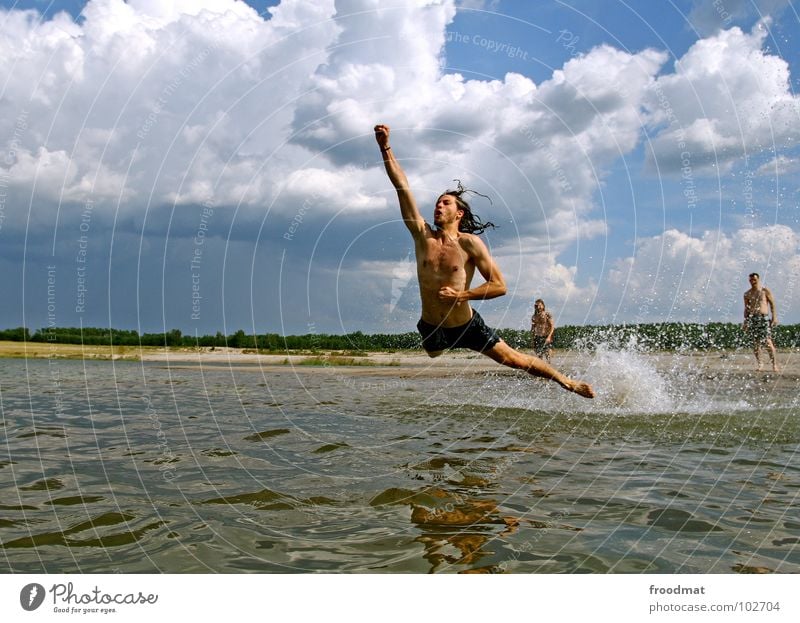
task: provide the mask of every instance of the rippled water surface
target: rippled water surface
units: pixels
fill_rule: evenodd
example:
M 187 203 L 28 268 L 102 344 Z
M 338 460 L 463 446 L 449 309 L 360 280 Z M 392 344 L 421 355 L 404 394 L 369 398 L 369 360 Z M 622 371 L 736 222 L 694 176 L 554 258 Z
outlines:
M 594 382 L 599 392 L 597 401 L 585 401 L 545 382 L 498 368 L 496 372 L 453 370 L 176 365 L 54 360 L 0 360 L 0 563 L 5 572 L 683 572 L 800 572 L 800 418 L 796 377 L 710 369 L 692 360 L 599 351 L 574 362 L 573 372 Z

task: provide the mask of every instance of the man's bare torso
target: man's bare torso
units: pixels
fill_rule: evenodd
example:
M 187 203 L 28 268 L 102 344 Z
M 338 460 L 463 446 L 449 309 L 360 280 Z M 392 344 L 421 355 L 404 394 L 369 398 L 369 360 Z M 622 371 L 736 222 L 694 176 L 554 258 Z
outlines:
M 468 323 L 472 316 L 472 311 L 468 302 L 454 303 L 444 302 L 439 299 L 439 289 L 449 286 L 457 290 L 465 290 L 469 289 L 475 270 L 475 265 L 470 254 L 472 234 L 460 233 L 455 240 L 440 230 L 434 230 L 426 225 L 425 235 L 419 238 L 416 244 L 417 271 L 422 305 L 422 319 L 427 323 L 449 327 L 459 326 Z
M 769 312 L 768 294 L 766 288 L 752 288 L 744 294 L 746 313 L 747 315 L 760 314 L 767 315 Z
M 532 317 L 532 325 L 534 334 L 541 337 L 545 337 L 549 335 L 552 327 L 552 318 L 549 311 L 545 311 L 540 313 L 535 313 Z

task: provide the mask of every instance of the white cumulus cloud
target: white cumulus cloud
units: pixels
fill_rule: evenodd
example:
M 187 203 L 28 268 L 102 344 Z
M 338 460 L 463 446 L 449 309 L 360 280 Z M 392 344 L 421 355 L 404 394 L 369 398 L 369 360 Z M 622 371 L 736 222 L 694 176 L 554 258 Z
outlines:
M 675 172 L 688 162 L 695 171 L 709 173 L 728 170 L 735 161 L 745 157 L 758 158 L 762 152 L 779 151 L 795 148 L 800 138 L 800 100 L 791 92 L 788 62 L 763 50 L 768 26 L 760 22 L 749 34 L 736 27 L 720 31 L 711 37 L 697 41 L 674 65 L 674 72 L 660 76 L 649 89 L 647 106 L 652 116 L 650 122 L 657 133 L 647 153 L 649 167 L 664 172 Z
M 742 295 L 748 287 L 747 274 L 758 271 L 766 285 L 773 289 L 780 317 L 788 313 L 795 317 L 800 309 L 800 235 L 786 225 L 773 225 L 739 230 L 727 234 L 717 231 L 707 231 L 695 236 L 673 229 L 656 236 L 640 239 L 635 256 L 618 260 L 609 274 L 607 286 L 599 292 L 598 313 L 609 321 L 615 320 L 614 314 L 640 322 L 683 321 L 738 321 L 742 316 Z
M 284 144 L 294 102 L 310 74 L 326 61 L 326 48 L 334 41 L 339 28 L 329 19 L 334 12 L 333 3 L 287 0 L 271 10 L 273 18 L 265 20 L 244 3 L 232 0 L 198 0 L 166 3 L 149 0 L 89 0 L 78 25 L 63 13 L 43 22 L 35 11 L 0 11 L 0 54 L 4 59 L 0 73 L 0 133 L 11 135 L 16 118 L 24 114 L 28 127 L 19 135 L 15 158 L 8 162 L 9 186 L 30 190 L 34 184 L 41 197 L 57 201 L 92 196 L 98 199 L 123 199 L 141 206 L 148 201 L 197 200 L 201 187 L 233 202 L 263 200 L 269 175 L 259 167 Z M 257 190 L 242 196 L 243 185 Z

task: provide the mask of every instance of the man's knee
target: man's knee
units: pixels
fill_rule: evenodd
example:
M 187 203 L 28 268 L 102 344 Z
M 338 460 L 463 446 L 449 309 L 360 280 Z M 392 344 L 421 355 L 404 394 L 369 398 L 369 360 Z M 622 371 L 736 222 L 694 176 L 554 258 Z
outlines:
M 502 365 L 517 369 L 522 369 L 527 367 L 528 360 L 525 355 L 509 348 L 510 349 L 505 349 L 501 352 L 484 352 L 489 356 Z

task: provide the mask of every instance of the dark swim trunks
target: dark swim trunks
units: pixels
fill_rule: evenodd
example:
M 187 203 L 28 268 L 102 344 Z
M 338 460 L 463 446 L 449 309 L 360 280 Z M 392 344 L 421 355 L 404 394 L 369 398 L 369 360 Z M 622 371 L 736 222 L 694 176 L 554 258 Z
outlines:
M 541 357 L 545 357 L 549 356 L 549 352 L 552 348 L 552 344 L 548 342 L 546 336 L 541 336 L 533 335 L 533 349 L 537 356 Z
M 771 336 L 771 324 L 769 318 L 766 314 L 753 314 L 747 317 L 747 324 L 746 333 L 751 340 L 756 343 L 765 343 Z
M 428 323 L 421 319 L 417 325 L 418 330 L 422 337 L 422 346 L 428 352 L 433 352 L 456 348 L 466 348 L 480 352 L 484 352 L 495 346 L 500 340 L 496 333 L 486 325 L 477 311 L 473 310 L 473 315 L 469 322 L 457 327 L 442 327 Z

